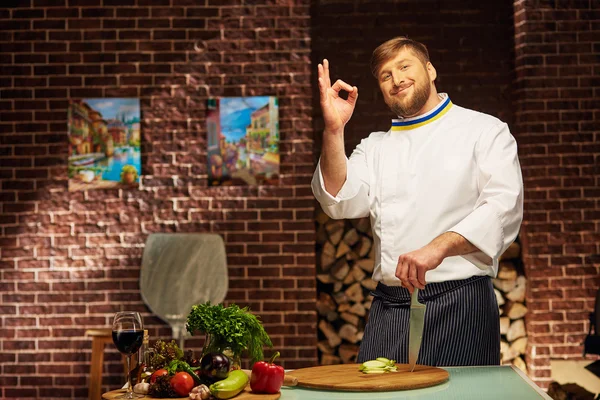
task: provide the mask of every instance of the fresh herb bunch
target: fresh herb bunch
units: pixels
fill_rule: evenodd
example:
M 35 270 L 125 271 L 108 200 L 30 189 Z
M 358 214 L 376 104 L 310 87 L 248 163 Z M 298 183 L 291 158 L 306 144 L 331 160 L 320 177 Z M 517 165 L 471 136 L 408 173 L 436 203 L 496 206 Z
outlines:
M 154 369 L 152 370 L 157 370 L 166 366 L 173 360 L 179 360 L 183 358 L 183 352 L 178 346 L 174 339 L 170 342 L 166 342 L 161 340 L 157 340 L 153 347 L 155 351 L 150 358 L 150 366 Z
M 234 304 L 224 308 L 222 304 L 212 306 L 209 301 L 205 303 L 193 306 L 187 320 L 186 328 L 191 335 L 198 331 L 209 335 L 211 339 L 203 353 L 212 352 L 221 352 L 228 348 L 232 351 L 234 355 L 239 356 L 245 351 L 250 358 L 252 363 L 263 359 L 263 346 L 272 347 L 272 342 L 263 327 L 258 317 L 250 312 L 248 307 L 241 308 Z

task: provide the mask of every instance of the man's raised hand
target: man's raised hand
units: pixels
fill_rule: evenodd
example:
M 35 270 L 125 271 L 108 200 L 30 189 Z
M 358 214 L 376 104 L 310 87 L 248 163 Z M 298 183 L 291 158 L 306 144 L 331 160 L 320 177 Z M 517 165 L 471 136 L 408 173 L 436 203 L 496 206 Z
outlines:
M 344 127 L 351 117 L 355 107 L 358 95 L 358 88 L 355 86 L 351 86 L 341 80 L 337 80 L 332 86 L 331 84 L 328 59 L 324 59 L 322 64 L 318 64 L 318 79 L 320 94 L 320 102 L 324 119 L 326 132 L 335 133 L 341 133 Z M 348 92 L 348 98 L 344 99 L 339 96 L 340 90 L 344 90 Z

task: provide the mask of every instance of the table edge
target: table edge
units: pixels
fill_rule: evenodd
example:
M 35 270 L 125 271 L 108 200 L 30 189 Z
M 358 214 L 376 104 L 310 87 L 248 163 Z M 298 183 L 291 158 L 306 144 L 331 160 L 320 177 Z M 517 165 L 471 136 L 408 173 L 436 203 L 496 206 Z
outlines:
M 513 365 L 510 365 L 511 368 L 529 385 L 545 400 L 551 400 L 553 399 L 536 384 L 519 368 Z

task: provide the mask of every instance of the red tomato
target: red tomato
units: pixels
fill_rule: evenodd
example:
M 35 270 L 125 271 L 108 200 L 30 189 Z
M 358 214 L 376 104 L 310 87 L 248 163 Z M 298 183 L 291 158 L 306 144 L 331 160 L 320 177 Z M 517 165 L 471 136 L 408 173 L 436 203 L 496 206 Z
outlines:
M 154 383 L 159 376 L 168 375 L 168 371 L 165 369 L 161 369 L 157 370 L 152 374 L 150 379 L 150 383 Z
M 182 397 L 188 396 L 190 392 L 194 386 L 194 381 L 191 375 L 186 372 L 181 371 L 183 372 L 179 372 L 172 377 L 170 381 L 171 386 L 178 395 Z

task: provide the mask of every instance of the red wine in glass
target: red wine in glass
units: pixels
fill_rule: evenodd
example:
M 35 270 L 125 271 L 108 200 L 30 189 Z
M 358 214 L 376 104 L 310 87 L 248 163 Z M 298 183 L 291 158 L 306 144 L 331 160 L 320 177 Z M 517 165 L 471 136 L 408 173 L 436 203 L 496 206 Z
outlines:
M 143 341 L 144 330 L 123 330 L 121 331 L 113 331 L 112 334 L 113 341 L 118 350 L 123 354 L 130 356 L 139 351 Z
M 131 368 L 130 363 L 130 357 L 139 350 L 142 344 L 144 333 L 142 319 L 138 312 L 126 311 L 116 313 L 113 320 L 112 333 L 113 342 L 119 351 L 126 356 L 127 365 L 126 378 L 128 383 L 127 392 L 116 398 L 131 399 L 144 396 L 134 393 L 131 386 L 130 373 Z

